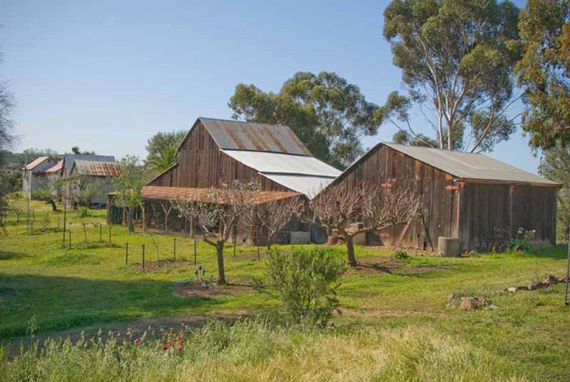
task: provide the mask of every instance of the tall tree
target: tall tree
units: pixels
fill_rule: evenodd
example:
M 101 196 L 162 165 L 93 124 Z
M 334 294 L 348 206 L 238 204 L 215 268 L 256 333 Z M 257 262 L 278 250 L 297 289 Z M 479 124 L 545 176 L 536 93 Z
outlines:
M 391 43 L 395 66 L 402 69 L 404 82 L 407 86 L 408 96 L 403 96 L 395 92 L 390 95 L 387 103 L 377 111 L 380 122 L 392 122 L 400 129 L 412 135 L 416 140 L 427 144 L 427 140 L 415 131 L 410 121 L 409 110 L 413 105 L 417 105 L 434 132 L 437 148 L 478 152 L 491 150 L 496 143 L 507 139 L 515 130 L 514 118 L 507 116 L 506 112 L 512 103 L 513 83 L 512 71 L 518 57 L 518 50 L 510 43 L 518 38 L 518 8 L 509 1 L 447 0 L 393 0 L 384 11 L 384 37 Z
M 12 113 L 15 106 L 13 95 L 5 83 L 0 83 L 0 169 L 3 169 L 5 164 L 5 156 L 14 141 Z M 10 176 L 2 171 L 0 171 L 0 214 L 7 206 L 6 197 L 11 191 L 10 182 L 2 178 Z
M 523 50 L 523 56 L 516 68 L 519 78 L 519 83 L 525 90 L 523 99 L 526 105 L 522 120 L 523 124 L 523 130 L 531 134 L 531 144 L 536 147 L 552 147 L 558 140 L 563 144 L 570 143 L 570 0 L 530 0 L 521 12 L 519 25 Z
M 176 163 L 177 159 L 177 149 L 185 136 L 186 132 L 184 131 L 174 131 L 170 132 L 160 132 L 152 136 L 147 142 L 146 149 L 148 154 L 145 163 L 147 167 L 157 173 L 161 173 Z
M 332 72 L 322 72 L 316 75 L 308 72 L 299 72 L 284 83 L 279 93 L 265 93 L 253 85 L 238 84 L 229 104 L 232 109 L 234 118 L 255 122 L 289 125 L 300 139 L 316 157 L 336 167 L 345 168 L 364 152 L 359 140 L 364 136 L 376 134 L 379 125 L 375 116 L 378 106 L 367 101 L 358 87 Z
M 544 151 L 540 162 L 539 169 L 540 174 L 548 179 L 563 184 L 562 189 L 558 192 L 557 221 L 557 234 L 559 238 L 566 240 L 568 236 L 570 221 L 570 148 L 558 144 Z
M 127 212 L 127 220 L 129 232 L 134 233 L 134 218 L 136 209 L 142 206 L 143 202 L 141 195 L 142 188 L 145 183 L 145 177 L 144 168 L 139 165 L 139 160 L 137 157 L 129 155 L 121 159 L 120 163 L 121 169 L 121 175 L 113 179 L 117 194 L 115 200 L 115 204 L 120 207 L 125 208 Z

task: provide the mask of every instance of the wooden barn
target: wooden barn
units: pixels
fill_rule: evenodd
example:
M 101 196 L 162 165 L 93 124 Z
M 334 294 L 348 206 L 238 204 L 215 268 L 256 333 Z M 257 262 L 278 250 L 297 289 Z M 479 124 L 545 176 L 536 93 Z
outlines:
M 367 237 L 368 244 L 382 244 L 397 245 L 426 250 L 436 250 L 439 237 L 459 238 L 463 250 L 491 250 L 510 238 L 514 237 L 519 229 L 535 231 L 535 243 L 556 243 L 556 213 L 558 184 L 483 155 L 386 143 L 379 143 L 339 176 L 333 184 L 344 182 L 351 184 L 366 181 L 380 184 L 394 192 L 410 187 L 421 195 L 417 217 L 407 223 Z
M 219 187 L 221 182 L 235 180 L 242 182 L 260 181 L 263 200 L 269 201 L 298 195 L 313 196 L 337 177 L 341 172 L 315 158 L 311 154 L 290 128 L 286 126 L 213 119 L 200 117 L 196 121 L 178 147 L 178 162 L 149 182 L 142 190 L 142 196 L 145 201 L 143 216 L 139 219 L 144 228 L 150 228 L 172 230 L 184 230 L 184 224 L 172 210 L 170 201 L 182 198 L 199 198 L 205 189 Z M 122 218 L 117 208 L 109 207 L 108 218 L 111 223 L 118 223 Z

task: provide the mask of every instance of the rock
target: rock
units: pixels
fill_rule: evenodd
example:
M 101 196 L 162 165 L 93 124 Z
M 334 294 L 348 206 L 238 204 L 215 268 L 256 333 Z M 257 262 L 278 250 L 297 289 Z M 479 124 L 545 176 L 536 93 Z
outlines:
M 479 304 L 477 300 L 477 299 L 470 297 L 463 299 L 458 309 L 461 310 L 474 310 L 478 308 Z
M 516 287 L 510 287 L 505 290 L 505 291 L 509 293 L 514 293 L 518 290 L 517 289 Z
M 555 285 L 558 283 L 558 279 L 554 275 L 550 274 L 549 273 L 543 281 L 543 283 L 544 283 L 548 285 Z

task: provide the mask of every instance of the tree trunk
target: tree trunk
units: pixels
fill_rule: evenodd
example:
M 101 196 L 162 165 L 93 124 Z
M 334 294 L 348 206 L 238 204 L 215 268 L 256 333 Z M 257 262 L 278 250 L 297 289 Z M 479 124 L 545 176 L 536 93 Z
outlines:
M 353 236 L 345 233 L 344 237 L 346 242 L 347 248 L 347 254 L 348 262 L 351 267 L 355 267 L 357 265 L 357 261 L 355 257 L 354 249 Z
M 51 206 L 52 207 L 52 211 L 55 212 L 57 211 L 57 205 L 55 201 L 51 200 L 48 201 L 48 202 Z
M 220 285 L 226 285 L 227 283 L 225 276 L 224 260 L 223 253 L 224 246 L 224 242 L 220 241 L 219 240 L 216 244 L 217 259 L 218 267 L 218 277 L 217 284 Z
M 133 207 L 129 207 L 127 210 L 127 215 L 128 229 L 130 233 L 134 233 L 134 209 Z

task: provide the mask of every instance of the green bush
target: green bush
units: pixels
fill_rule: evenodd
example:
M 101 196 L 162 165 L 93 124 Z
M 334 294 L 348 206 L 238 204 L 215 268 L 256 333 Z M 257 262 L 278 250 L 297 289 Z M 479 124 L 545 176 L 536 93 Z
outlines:
M 89 217 L 91 216 L 91 212 L 89 208 L 85 207 L 79 207 L 77 210 L 77 218 L 82 218 Z
M 295 323 L 308 322 L 324 325 L 330 318 L 334 309 L 338 307 L 339 302 L 336 296 L 337 280 L 344 270 L 346 266 L 343 258 L 340 254 L 329 249 L 313 248 L 309 250 L 296 249 L 288 253 L 274 250 L 269 253 L 269 262 L 267 270 L 267 285 L 257 282 L 257 289 L 268 293 L 281 301 L 287 313 Z
M 409 258 L 410 257 L 408 253 L 406 251 L 402 250 L 399 250 L 394 253 L 394 258 L 400 260 L 404 260 Z

